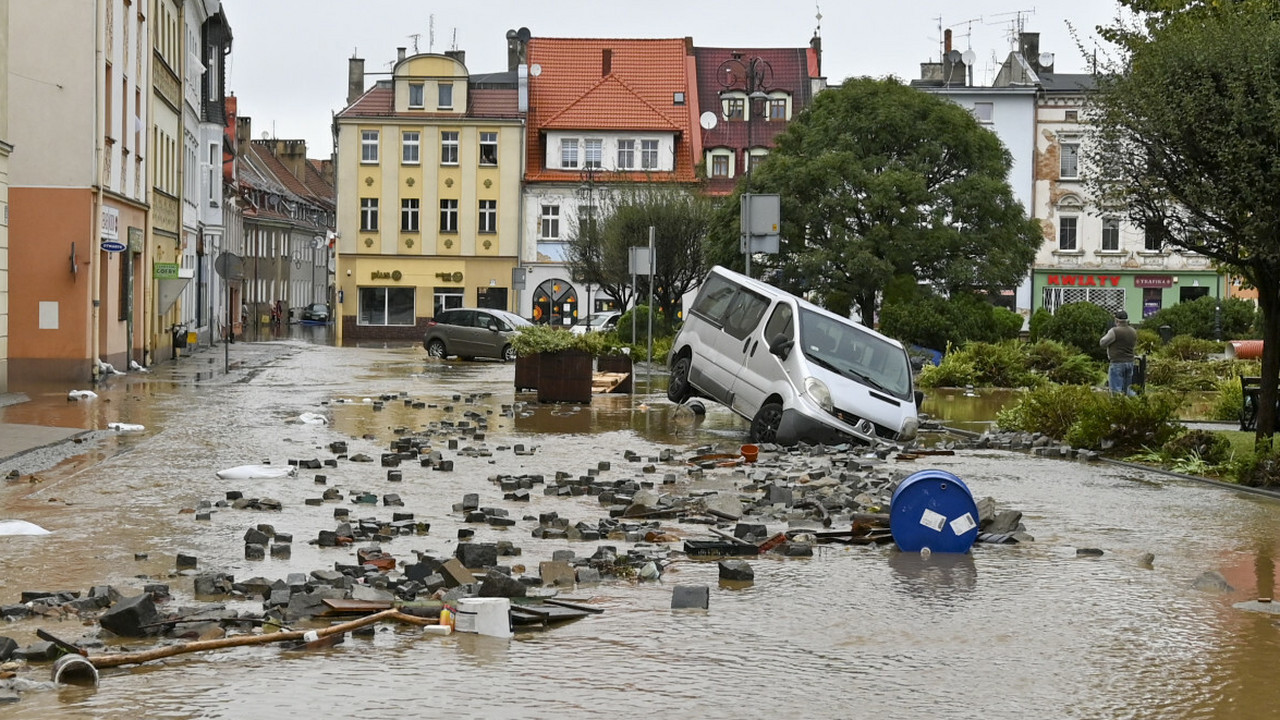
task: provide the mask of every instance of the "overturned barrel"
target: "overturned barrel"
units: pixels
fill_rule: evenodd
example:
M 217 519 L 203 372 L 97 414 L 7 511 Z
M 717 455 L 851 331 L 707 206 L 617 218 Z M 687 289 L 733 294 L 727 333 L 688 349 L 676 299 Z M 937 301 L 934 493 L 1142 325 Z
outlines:
M 51 674 L 51 678 L 54 683 L 97 687 L 99 680 L 97 668 L 86 658 L 80 655 L 67 654 L 58 657 L 53 666 Z
M 1225 350 L 1225 356 L 1229 359 L 1257 359 L 1262 357 L 1264 340 L 1235 340 L 1228 343 Z
M 891 500 L 890 515 L 890 531 L 897 545 L 903 551 L 918 552 L 927 547 L 931 552 L 952 553 L 967 553 L 978 535 L 978 511 L 969 488 L 957 476 L 942 470 L 930 469 L 917 472 L 904 479 L 895 490 Z

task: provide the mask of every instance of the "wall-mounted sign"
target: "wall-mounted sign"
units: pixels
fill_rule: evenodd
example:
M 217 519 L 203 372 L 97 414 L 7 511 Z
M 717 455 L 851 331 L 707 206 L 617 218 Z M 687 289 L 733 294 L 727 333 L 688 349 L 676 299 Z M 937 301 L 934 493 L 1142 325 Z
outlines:
M 371 271 L 371 279 L 376 280 L 388 280 L 399 281 L 403 278 L 401 271 L 397 270 L 392 271 Z
M 453 272 L 440 272 L 436 273 L 436 277 L 443 281 L 448 282 L 461 283 L 463 279 L 463 273 L 459 271 Z
M 1048 275 L 1047 280 L 1048 285 L 1088 287 L 1095 286 L 1107 286 L 1118 287 L 1122 276 L 1082 275 Z
M 155 262 L 153 265 L 153 279 L 178 279 L 180 276 L 180 264 L 176 263 L 169 263 Z
M 1174 283 L 1173 275 L 1138 275 L 1134 277 L 1134 286 L 1138 288 L 1165 288 L 1172 287 Z
M 128 248 L 130 252 L 139 253 L 143 252 L 143 232 L 142 228 L 131 226 L 128 229 Z
M 101 249 L 107 252 L 122 252 L 127 248 L 126 244 L 115 240 L 103 240 L 100 245 Z
M 119 210 L 105 206 L 101 208 L 101 217 L 100 230 L 102 241 L 115 241 L 119 239 Z

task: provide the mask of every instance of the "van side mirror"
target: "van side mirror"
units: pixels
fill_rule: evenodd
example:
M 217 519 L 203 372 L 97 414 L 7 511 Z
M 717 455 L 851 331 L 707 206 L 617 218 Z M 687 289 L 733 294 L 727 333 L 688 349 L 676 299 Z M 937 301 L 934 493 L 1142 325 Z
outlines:
M 786 359 L 794 345 L 794 341 L 783 334 L 778 334 L 769 342 L 769 349 L 770 353 L 782 359 Z

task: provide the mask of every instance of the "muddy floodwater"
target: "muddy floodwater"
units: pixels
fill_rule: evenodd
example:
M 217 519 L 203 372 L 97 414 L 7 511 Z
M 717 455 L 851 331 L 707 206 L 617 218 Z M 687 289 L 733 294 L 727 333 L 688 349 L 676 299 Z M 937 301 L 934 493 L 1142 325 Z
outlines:
M 314 717 L 635 718 L 1273 718 L 1280 706 L 1280 616 L 1237 609 L 1235 603 L 1274 595 L 1280 516 L 1277 500 L 1117 466 L 1050 460 L 996 451 L 964 451 L 894 464 L 906 471 L 939 467 L 961 476 L 975 494 L 1021 512 L 1035 542 L 1018 546 L 977 545 L 970 556 L 921 558 L 886 547 L 820 546 L 812 559 L 754 559 L 755 583 L 746 589 L 719 587 L 716 563 L 678 560 L 655 582 L 579 586 L 563 596 L 595 604 L 606 612 L 546 631 L 518 632 L 512 641 L 466 635 L 426 636 L 414 627 L 390 625 L 327 650 L 290 654 L 270 645 L 184 655 L 136 668 L 103 670 L 100 687 L 33 690 L 0 711 L 4 718 L 270 718 L 305 710 Z M 176 553 L 196 555 L 201 569 L 272 578 L 355 562 L 355 548 L 321 548 L 306 542 L 334 526 L 333 507 L 350 507 L 353 519 L 410 512 L 432 524 L 428 536 L 399 536 L 381 547 L 402 560 L 417 551 L 451 556 L 461 527 L 475 528 L 477 542 L 513 541 L 523 554 L 500 560 L 531 569 L 559 548 L 590 556 L 600 543 L 539 540 L 529 535 L 541 511 L 592 523 L 606 514 L 595 498 L 534 496 L 526 505 L 507 502 L 492 477 L 505 473 L 582 474 L 608 460 L 607 476 L 633 478 L 664 448 L 684 459 L 706 444 L 735 449 L 745 440 L 745 424 L 715 405 L 702 418 L 668 404 L 659 372 L 650 394 L 642 368 L 637 395 L 599 397 L 588 407 L 540 406 L 513 389 L 511 364 L 430 361 L 420 347 L 332 347 L 287 340 L 232 345 L 229 375 L 219 348 L 146 373 L 111 378 L 94 401 L 68 402 L 65 387 L 31 390 L 31 402 L 0 409 L 0 421 L 100 429 L 63 462 L 31 474 L 14 460 L 24 477 L 0 486 L 0 518 L 26 519 L 54 531 L 46 537 L 0 537 L 0 605 L 16 603 L 23 590 L 84 590 L 103 583 L 134 589 L 150 582 L 169 582 L 176 606 L 191 602 L 191 577 L 174 573 Z M 336 439 L 376 458 L 397 436 L 469 414 L 489 421 L 478 457 L 438 446 L 456 465 L 450 474 L 404 464 L 402 482 L 392 483 L 379 463 L 350 463 L 279 480 L 218 481 L 215 471 L 242 464 L 332 457 L 327 445 Z M 244 560 L 243 532 L 262 522 L 294 535 L 292 559 Z M 510 508 L 518 523 L 510 529 L 465 524 L 451 506 L 471 491 L 485 504 Z M 232 490 L 282 501 L 282 512 L 220 509 L 204 522 L 189 511 Z M 405 507 L 306 502 L 321 495 L 317 472 L 345 493 L 399 493 Z M 0 630 L 26 644 L 40 627 L 72 639 L 91 629 L 73 621 L 21 620 Z M 671 611 L 672 587 L 678 584 L 711 587 L 709 611 Z M 1220 572 L 1231 590 L 1192 589 L 1198 576 Z M 676 535 L 702 537 L 706 528 L 669 522 Z M 141 433 L 111 434 L 109 422 L 142 424 Z M 302 412 L 326 415 L 327 425 L 297 424 Z M 658 464 L 658 473 L 685 472 L 683 464 Z M 1078 548 L 1101 548 L 1101 557 L 1077 557 Z M 378 411 L 370 401 L 384 395 L 396 395 Z M 531 456 L 512 453 L 517 442 L 535 449 Z M 230 603 L 257 612 L 260 603 Z

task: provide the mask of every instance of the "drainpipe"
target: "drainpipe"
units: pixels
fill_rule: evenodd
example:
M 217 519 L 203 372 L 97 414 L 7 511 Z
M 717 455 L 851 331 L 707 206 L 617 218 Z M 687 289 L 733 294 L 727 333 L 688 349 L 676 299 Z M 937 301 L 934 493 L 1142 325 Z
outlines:
M 102 29 L 104 25 L 105 4 L 97 4 L 95 15 L 95 72 L 97 76 L 95 82 L 95 168 L 94 175 L 96 186 L 95 200 L 92 207 L 91 228 L 92 243 L 89 249 L 90 263 L 90 292 L 92 302 L 90 312 L 90 339 L 91 369 L 90 380 L 96 383 L 99 378 L 98 360 L 100 337 L 99 319 L 100 299 L 99 256 L 101 252 L 101 221 L 104 191 L 103 167 L 105 127 L 108 121 L 103 112 L 103 101 L 110 88 L 105 88 L 105 51 L 103 47 Z

